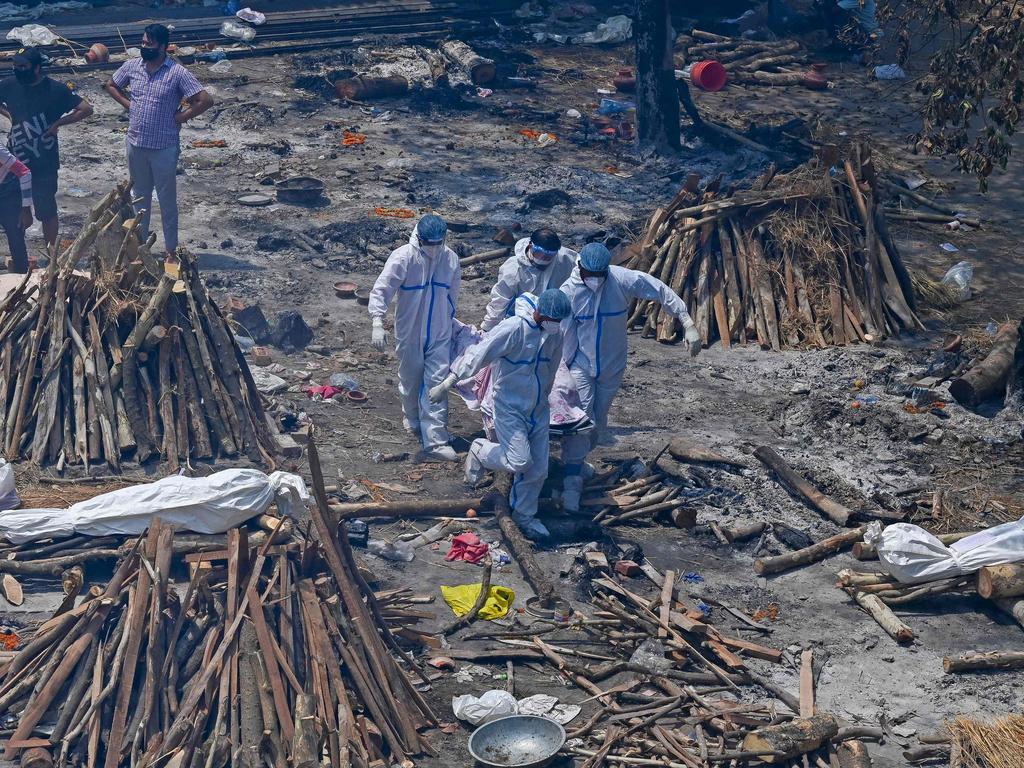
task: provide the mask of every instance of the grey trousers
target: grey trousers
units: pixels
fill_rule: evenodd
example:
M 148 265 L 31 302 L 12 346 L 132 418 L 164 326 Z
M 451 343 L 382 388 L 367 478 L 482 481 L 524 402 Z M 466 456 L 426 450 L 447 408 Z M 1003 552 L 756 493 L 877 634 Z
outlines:
M 178 210 L 176 188 L 177 163 L 180 151 L 178 145 L 160 149 L 149 149 L 137 147 L 127 142 L 127 161 L 132 184 L 132 193 L 137 202 L 135 206 L 136 213 L 146 211 L 140 227 L 140 238 L 148 237 L 154 189 L 159 201 L 165 251 L 174 253 L 178 245 Z

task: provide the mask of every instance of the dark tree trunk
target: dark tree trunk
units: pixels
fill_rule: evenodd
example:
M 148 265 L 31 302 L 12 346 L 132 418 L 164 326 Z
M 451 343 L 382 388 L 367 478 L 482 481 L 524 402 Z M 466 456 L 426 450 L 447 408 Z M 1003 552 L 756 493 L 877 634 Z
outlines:
M 680 128 L 679 97 L 676 88 L 672 53 L 673 41 L 668 0 L 637 0 L 634 21 L 634 33 L 636 48 L 637 81 L 636 92 L 638 135 L 641 144 L 663 152 L 678 150 L 680 146 Z
M 1005 402 L 1006 407 L 1015 410 L 1024 418 L 1024 319 L 1022 319 L 1018 328 L 1018 337 L 1013 360 L 1009 374 Z

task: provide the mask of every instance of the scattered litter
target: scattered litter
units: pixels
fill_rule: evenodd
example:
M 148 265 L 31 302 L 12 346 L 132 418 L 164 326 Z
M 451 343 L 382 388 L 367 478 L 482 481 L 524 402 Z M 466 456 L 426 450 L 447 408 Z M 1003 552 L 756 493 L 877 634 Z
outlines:
M 288 388 L 288 382 L 282 378 L 270 372 L 266 368 L 256 367 L 251 369 L 251 373 L 257 389 L 261 393 L 267 395 L 273 394 L 284 391 Z
M 257 26 L 264 24 L 266 21 L 266 16 L 261 12 L 255 11 L 248 7 L 241 9 L 234 15 L 238 18 Z
M 342 145 L 347 147 L 364 145 L 366 141 L 366 137 L 364 134 L 356 133 L 346 130 L 343 135 Z
M 599 106 L 597 112 L 602 115 L 608 116 L 622 114 L 636 109 L 635 103 L 626 101 L 621 101 L 609 98 L 602 98 Z
M 595 30 L 570 38 L 574 44 L 605 44 L 625 42 L 632 37 L 632 21 L 629 16 L 619 15 L 608 18 L 605 22 L 598 24 Z
M 255 207 L 260 207 L 269 205 L 274 202 L 273 198 L 261 194 L 256 193 L 240 196 L 237 200 L 237 202 L 244 206 Z
M 960 249 L 951 243 L 947 242 L 939 245 L 940 248 L 945 251 L 951 253 L 956 253 Z
M 368 551 L 372 554 L 387 560 L 402 562 L 409 562 L 413 560 L 415 556 L 415 550 L 409 542 L 402 541 L 388 542 L 377 540 L 369 540 L 367 546 Z
M 752 619 L 759 622 L 764 620 L 775 621 L 779 618 L 780 610 L 778 603 L 769 603 L 767 607 L 762 609 L 757 609 L 752 615 Z
M 700 583 L 705 581 L 704 577 L 700 574 L 696 572 L 691 571 L 686 573 L 683 578 L 686 582 L 691 583 Z
M 897 64 L 877 65 L 874 70 L 874 75 L 877 80 L 890 80 L 905 79 L 907 75 L 904 69 Z
M 440 656 L 434 657 L 427 660 L 427 664 L 435 669 L 446 670 L 454 670 L 455 666 L 455 661 L 449 657 Z
M 503 690 L 491 690 L 478 697 L 467 694 L 452 698 L 452 708 L 454 716 L 473 725 L 479 725 L 488 721 L 517 713 L 518 703 L 513 695 Z
M 221 35 L 244 42 L 251 42 L 256 36 L 256 32 L 252 27 L 229 20 L 222 23 L 219 31 Z
M 6 35 L 6 39 L 19 41 L 24 46 L 47 46 L 56 44 L 61 38 L 46 27 L 38 24 L 30 24 L 11 29 Z
M 118 489 L 72 505 L 66 509 L 22 509 L 5 511 L 0 517 L 0 534 L 10 542 L 18 544 L 38 539 L 53 538 L 82 534 L 96 536 L 135 535 L 145 532 L 154 517 L 178 529 L 200 533 L 221 533 L 267 511 L 274 502 L 283 516 L 300 515 L 310 497 L 302 478 L 291 473 L 275 472 L 269 475 L 254 469 L 228 469 L 203 477 L 170 476 L 157 481 Z
M 641 666 L 653 674 L 664 674 L 673 668 L 673 662 L 665 656 L 665 647 L 656 638 L 648 638 L 638 646 L 629 659 L 629 663 Z
M 213 63 L 209 68 L 210 72 L 218 74 L 225 74 L 230 72 L 234 69 L 231 61 L 227 60 L 226 55 Z
M 382 217 L 398 218 L 403 219 L 409 219 L 417 217 L 415 211 L 405 208 L 398 208 L 376 207 L 374 210 L 375 215 Z
M 577 119 L 582 117 L 582 113 L 578 109 L 571 108 L 566 111 L 566 116 L 570 118 Z
M 480 594 L 481 584 L 480 583 L 454 586 L 441 586 L 440 590 L 445 601 L 452 609 L 454 614 L 459 617 L 466 615 L 471 610 Z M 480 619 L 490 620 L 503 618 L 508 614 L 516 596 L 512 589 L 505 587 L 492 585 L 489 590 L 487 600 L 478 615 Z
M 540 132 L 530 129 L 522 129 L 517 132 L 528 139 L 535 142 L 542 147 L 549 146 L 557 142 L 558 138 L 554 133 Z
M 479 86 L 476 89 L 476 93 L 478 97 L 483 98 L 487 98 L 494 94 L 492 89 Z
M 994 321 L 990 321 L 985 328 L 985 333 L 991 337 L 995 337 L 998 333 L 999 327 Z
M 972 296 L 971 288 L 971 284 L 973 276 L 973 267 L 968 261 L 962 261 L 950 268 L 940 282 L 943 284 L 955 285 L 959 289 L 960 293 L 959 299 L 963 301 L 968 299 Z
M 345 373 L 338 372 L 331 375 L 328 381 L 329 385 L 344 390 L 357 390 L 359 387 L 357 380 Z
M 337 395 L 343 395 L 345 391 L 340 388 L 327 385 L 318 385 L 306 388 L 305 392 L 308 397 L 316 401 L 323 401 L 332 399 Z
M 486 556 L 489 549 L 489 545 L 472 532 L 467 532 L 453 538 L 450 550 L 444 559 L 448 561 L 460 560 L 474 564 L 480 563 Z
M 700 600 L 698 600 L 696 604 L 697 609 L 706 617 L 710 616 L 712 612 L 712 607 L 706 603 Z
M 0 632 L 0 645 L 4 650 L 11 651 L 15 650 L 21 645 L 21 637 L 13 630 L 5 626 Z

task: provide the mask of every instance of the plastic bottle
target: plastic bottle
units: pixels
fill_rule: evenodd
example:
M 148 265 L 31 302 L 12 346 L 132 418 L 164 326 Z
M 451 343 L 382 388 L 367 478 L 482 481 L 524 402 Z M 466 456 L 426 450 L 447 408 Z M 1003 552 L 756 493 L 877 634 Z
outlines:
M 367 546 L 369 552 L 382 558 L 393 561 L 409 562 L 414 559 L 414 548 L 407 542 L 398 541 L 394 542 L 388 542 L 377 540 L 369 540 Z

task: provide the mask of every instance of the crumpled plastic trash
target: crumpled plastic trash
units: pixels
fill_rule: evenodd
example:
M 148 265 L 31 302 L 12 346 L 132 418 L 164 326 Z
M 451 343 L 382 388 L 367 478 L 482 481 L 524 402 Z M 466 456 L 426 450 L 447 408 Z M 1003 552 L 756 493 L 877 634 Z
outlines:
M 10 40 L 17 40 L 24 46 L 46 46 L 56 44 L 61 38 L 48 28 L 38 24 L 28 24 L 23 26 L 14 28 L 7 33 L 6 38 Z
M 474 564 L 481 562 L 488 553 L 489 545 L 472 532 L 467 532 L 453 538 L 451 547 L 445 558 L 448 561 L 462 560 L 469 563 Z
M 21 500 L 16 491 L 14 466 L 0 458 L 0 509 L 15 509 L 21 505 Z
M 212 64 L 209 68 L 210 72 L 219 74 L 232 72 L 233 67 L 232 62 L 226 59 L 222 59 Z
M 248 7 L 236 11 L 235 17 L 258 26 L 264 24 L 266 20 L 265 14 L 255 11 Z
M 877 65 L 874 70 L 874 76 L 879 80 L 890 80 L 905 79 L 907 75 L 904 69 L 897 64 Z
M 630 658 L 629 663 L 638 665 L 655 674 L 663 674 L 671 670 L 673 662 L 665 657 L 665 648 L 657 639 L 649 638 L 639 645 Z
M 570 704 L 561 704 L 555 697 L 543 694 L 538 694 L 524 698 L 518 701 L 506 691 L 497 689 L 485 692 L 482 696 L 463 695 L 453 698 L 452 705 L 455 716 L 473 725 L 477 725 L 497 718 L 515 714 L 543 716 L 564 726 L 577 717 L 581 711 L 581 706 Z
M 968 261 L 962 261 L 950 268 L 942 279 L 940 283 L 945 284 L 953 285 L 959 288 L 960 294 L 959 298 L 963 301 L 968 299 L 972 296 L 971 287 L 971 282 L 973 278 L 973 267 Z
M 367 546 L 368 551 L 372 554 L 387 560 L 399 562 L 409 562 L 413 560 L 415 556 L 414 550 L 410 543 L 402 541 L 389 542 L 378 540 L 369 540 Z
M 608 18 L 605 22 L 598 24 L 596 30 L 572 37 L 572 42 L 578 44 L 600 44 L 624 42 L 632 37 L 632 21 L 629 16 L 619 15 Z
M 454 586 L 441 586 L 440 590 L 445 601 L 452 609 L 456 616 L 464 616 L 471 610 L 480 594 L 481 584 L 473 584 Z M 478 615 L 480 619 L 489 620 L 502 618 L 508 615 L 516 595 L 512 589 L 505 587 L 492 585 L 489 590 L 487 600 Z
M 239 40 L 243 42 L 250 42 L 255 38 L 256 32 L 252 27 L 229 20 L 221 25 L 219 32 L 223 36 Z
M 454 716 L 473 725 L 478 725 L 500 717 L 517 714 L 518 704 L 513 695 L 503 690 L 491 690 L 478 697 L 469 694 L 453 697 L 452 706 Z
M 581 707 L 573 704 L 561 704 L 555 697 L 544 694 L 538 694 L 518 700 L 518 714 L 541 716 L 552 720 L 564 726 L 573 720 L 581 711 Z

